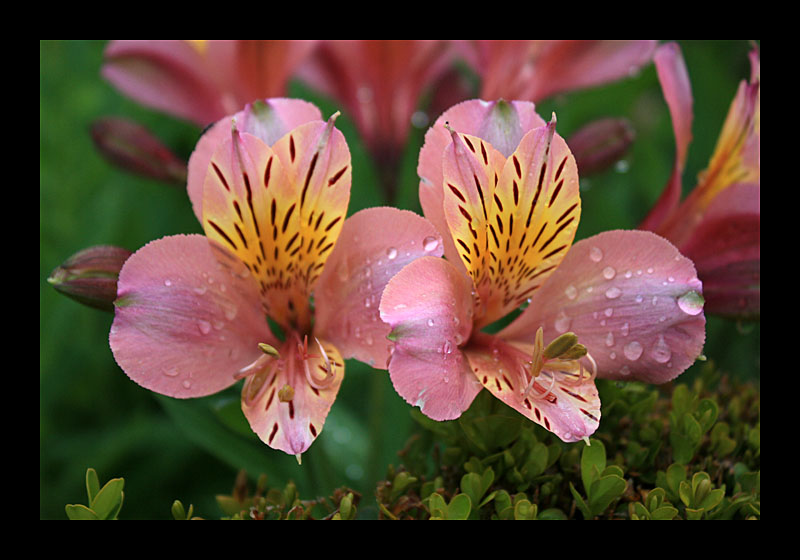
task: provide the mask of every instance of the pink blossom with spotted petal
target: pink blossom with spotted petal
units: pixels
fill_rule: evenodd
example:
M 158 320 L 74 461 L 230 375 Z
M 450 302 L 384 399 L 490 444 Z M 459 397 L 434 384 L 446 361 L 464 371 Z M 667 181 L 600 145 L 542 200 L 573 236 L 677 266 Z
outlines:
M 242 409 L 254 432 L 269 446 L 299 457 L 320 434 L 344 377 L 345 359 L 354 357 L 367 362 L 384 364 L 391 352 L 385 337 L 390 328 L 379 320 L 379 294 L 394 273 L 420 256 L 443 254 L 440 234 L 424 219 L 412 213 L 391 208 L 370 208 L 345 219 L 350 192 L 351 173 L 350 154 L 344 138 L 334 125 L 336 115 L 323 122 L 316 107 L 298 100 L 267 99 L 223 120 L 206 132 L 191 159 L 188 190 L 205 235 L 176 235 L 153 241 L 133 254 L 120 271 L 110 343 L 116 361 L 132 380 L 144 387 L 175 398 L 199 397 L 215 393 L 243 379 Z M 281 328 L 282 338 L 271 330 L 268 319 Z
M 609 231 L 572 244 L 581 211 L 576 163 L 566 143 L 555 131 L 555 119 L 546 124 L 535 112 L 533 103 L 471 100 L 446 111 L 429 131 L 419 157 L 420 197 L 426 217 L 443 233 L 445 259 L 420 257 L 401 270 L 387 283 L 380 305 L 381 319 L 390 325 L 394 349 L 387 367 L 395 389 L 405 400 L 436 421 L 458 418 L 482 388 L 568 443 L 591 436 L 599 424 L 601 413 L 594 377 L 663 383 L 682 373 L 700 355 L 705 337 L 702 287 L 692 263 L 664 238 L 642 231 Z M 481 330 L 523 306 L 525 310 L 509 325 L 494 335 Z

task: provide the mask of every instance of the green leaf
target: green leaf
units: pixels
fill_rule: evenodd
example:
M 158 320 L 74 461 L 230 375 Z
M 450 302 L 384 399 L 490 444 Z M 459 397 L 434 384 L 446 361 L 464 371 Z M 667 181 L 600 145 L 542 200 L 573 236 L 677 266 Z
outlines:
M 676 508 L 666 505 L 668 506 L 662 506 L 651 512 L 651 518 L 654 520 L 670 520 L 677 516 L 678 512 Z
M 612 502 L 623 494 L 627 486 L 626 480 L 616 475 L 608 475 L 595 480 L 592 484 L 589 494 L 589 504 L 590 509 L 594 515 L 600 515 Z
M 71 505 L 71 504 L 64 507 L 67 515 L 70 520 L 97 520 L 99 519 L 95 512 L 84 505 L 80 504 Z
M 695 415 L 701 427 L 703 433 L 708 432 L 714 424 L 719 414 L 719 408 L 715 401 L 708 399 L 702 399 L 699 404 Z
M 480 475 L 474 472 L 468 473 L 462 477 L 460 487 L 462 491 L 470 497 L 472 503 L 477 504 L 481 503 L 482 498 L 494 480 L 494 473 L 490 466 Z
M 589 507 L 575 488 L 571 481 L 569 484 L 570 490 L 576 503 L 576 505 L 583 515 L 586 520 L 590 519 L 594 517 Z
M 606 468 L 606 455 L 603 443 L 599 440 L 595 439 L 590 440 L 591 445 L 585 445 L 582 452 L 581 459 L 581 475 L 584 489 L 589 497 L 590 495 L 590 489 L 593 483 L 599 478 L 600 474 Z
M 89 504 L 93 501 L 100 489 L 100 487 L 97 472 L 92 468 L 88 468 L 86 474 L 86 486 Z
M 537 504 L 532 504 L 528 499 L 524 499 L 517 502 L 514 506 L 514 520 L 532 520 L 536 519 L 537 511 Z
M 459 493 L 452 499 L 447 509 L 447 519 L 452 520 L 466 520 L 470 514 L 472 503 L 470 498 L 467 494 Z
M 437 493 L 432 493 L 428 499 L 428 509 L 432 519 L 447 519 L 448 507 L 442 496 Z
M 124 486 L 124 478 L 116 478 L 108 481 L 97 494 L 90 504 L 91 509 L 95 512 L 100 519 L 115 519 L 121 508 L 124 496 L 123 490 Z
M 567 518 L 566 514 L 561 510 L 557 508 L 549 508 L 544 510 L 538 514 L 537 519 L 542 520 L 566 520 Z

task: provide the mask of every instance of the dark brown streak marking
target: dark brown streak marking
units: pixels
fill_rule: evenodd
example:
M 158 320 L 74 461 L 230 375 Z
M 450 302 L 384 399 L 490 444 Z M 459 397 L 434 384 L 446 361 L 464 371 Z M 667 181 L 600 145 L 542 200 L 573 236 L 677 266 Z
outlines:
M 317 231 L 324 216 L 325 212 L 323 211 L 322 211 L 317 219 L 315 224 L 314 226 L 314 230 Z
M 593 415 L 584 409 L 582 408 L 578 409 L 584 414 L 596 422 L 600 421 Z
M 503 206 L 500 200 L 497 195 L 497 193 L 494 193 L 493 197 L 496 205 L 497 205 L 501 213 L 502 211 L 503 213 Z
M 455 240 L 466 250 L 468 254 L 471 254 L 471 251 L 467 244 L 462 240 L 460 239 Z
M 570 207 L 558 218 L 556 222 L 557 224 L 559 223 L 576 208 L 578 204 L 576 203 Z
M 342 216 L 339 216 L 333 220 L 326 226 L 325 231 L 326 232 L 330 231 L 334 226 L 336 223 L 340 221 L 341 217 Z
M 230 188 L 224 176 L 221 171 L 214 162 L 212 162 L 212 166 L 218 177 L 227 191 L 230 192 Z
M 294 418 L 294 408 L 293 401 L 288 401 L 288 406 L 289 418 L 292 419 Z
M 317 437 L 317 431 L 313 423 L 309 423 L 309 430 L 313 437 Z
M 543 259 L 546 259 L 554 255 L 563 250 L 567 247 L 566 245 L 562 245 L 562 246 L 552 251 L 543 257 Z
M 568 158 L 566 155 L 559 165 L 555 176 L 554 181 L 558 181 Z
M 550 208 L 557 197 L 563 185 L 564 180 L 562 179 L 563 180 L 559 181 L 554 191 L 548 204 L 548 208 Z
M 289 149 L 291 162 L 294 162 L 295 156 L 295 145 L 294 141 L 293 136 L 290 135 L 289 145 Z
M 560 386 L 560 389 L 568 394 L 574 398 L 579 400 L 583 402 L 588 402 L 582 396 L 578 394 L 573 392 L 562 386 Z
M 512 155 L 512 159 L 514 164 L 517 176 L 520 180 L 522 177 L 521 168 L 518 160 L 516 156 L 517 155 Z
M 488 165 L 488 156 L 483 142 L 480 144 L 482 155 L 484 162 L 485 165 Z
M 514 202 L 515 206 L 517 206 L 519 202 L 519 189 L 516 180 L 514 180 L 513 183 L 513 192 Z
M 238 251 L 238 247 L 228 235 L 214 222 L 210 220 L 207 220 L 208 224 L 220 235 L 221 235 L 228 244 L 236 251 Z
M 309 168 L 307 172 L 302 192 L 300 205 L 302 209 L 306 196 L 307 192 L 313 172 L 315 168 L 319 153 L 318 152 L 313 155 L 310 163 Z
M 271 156 L 266 166 L 264 174 L 264 185 L 265 189 L 269 187 L 269 183 L 271 174 L 271 169 L 273 158 L 273 156 Z
M 554 233 L 539 249 L 540 253 L 551 243 L 558 234 L 574 220 L 574 216 L 559 226 L 559 227 Z
M 342 176 L 346 171 L 348 167 L 347 165 L 340 170 L 333 176 L 328 180 L 328 187 L 330 187 L 334 185 Z
M 268 439 L 268 443 L 271 444 L 273 440 L 278 429 L 278 422 L 274 423 L 273 427 Z
M 469 148 L 474 154 L 476 151 L 473 145 L 468 138 L 464 135 L 462 135 L 463 140 L 465 141 Z
M 288 210 L 285 217 L 283 222 L 282 227 L 281 233 L 285 233 L 291 216 L 295 208 L 296 204 L 297 203 L 293 203 Z
M 448 186 L 451 190 L 462 202 L 466 202 L 466 200 L 462 193 L 454 186 L 452 184 L 448 183 L 447 184 Z
M 238 216 L 240 221 L 243 222 L 243 217 L 238 202 L 235 200 L 233 200 L 233 205 L 236 212 Z
M 240 228 L 238 224 L 234 223 L 234 226 L 236 230 L 239 237 L 243 243 L 245 248 L 247 249 L 248 245 L 244 235 Z
M 548 224 L 548 222 L 545 222 L 542 226 L 536 237 L 532 243 L 531 242 L 531 247 L 535 246 L 542 234 L 544 230 Z
M 476 175 L 474 173 L 473 176 L 480 198 L 485 219 L 488 219 L 483 192 L 479 181 Z
M 472 218 L 471 215 L 466 209 L 459 205 L 458 208 L 462 215 L 471 223 Z
M 491 232 L 494 239 L 496 245 L 498 249 L 500 248 L 500 244 L 498 238 L 498 237 L 492 224 L 489 224 L 489 228 Z
M 276 200 L 273 198 L 271 205 L 271 224 L 275 225 L 276 213 Z
M 496 222 L 498 227 L 501 234 L 503 234 L 504 230 L 504 227 L 501 219 L 499 215 L 496 215 Z
M 295 232 L 295 233 L 286 245 L 284 251 L 288 252 L 290 248 L 298 237 L 299 236 L 299 232 Z

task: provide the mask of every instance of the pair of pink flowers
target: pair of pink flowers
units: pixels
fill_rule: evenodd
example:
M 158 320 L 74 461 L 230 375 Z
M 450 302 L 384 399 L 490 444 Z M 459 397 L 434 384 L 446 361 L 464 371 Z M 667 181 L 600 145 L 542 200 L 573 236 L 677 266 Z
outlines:
M 661 237 L 647 232 L 610 231 L 572 245 L 581 210 L 576 163 L 563 139 L 535 113 L 533 103 L 468 101 L 449 109 L 429 130 L 419 159 L 420 197 L 426 218 L 388 207 L 363 210 L 346 219 L 351 179 L 350 153 L 333 115 L 326 123 L 314 105 L 298 100 L 268 98 L 218 122 L 202 136 L 189 162 L 188 193 L 206 235 L 176 235 L 152 242 L 129 257 L 120 273 L 110 342 L 116 361 L 135 382 L 162 394 L 182 398 L 210 395 L 243 379 L 242 408 L 253 430 L 271 447 L 300 456 L 319 435 L 345 374 L 345 359 L 353 358 L 387 369 L 398 393 L 434 420 L 457 418 L 483 388 L 568 442 L 593 434 L 601 418 L 594 376 L 662 382 L 676 377 L 699 355 L 704 339 L 701 286 L 692 263 Z M 527 302 L 528 308 L 496 336 L 480 330 Z

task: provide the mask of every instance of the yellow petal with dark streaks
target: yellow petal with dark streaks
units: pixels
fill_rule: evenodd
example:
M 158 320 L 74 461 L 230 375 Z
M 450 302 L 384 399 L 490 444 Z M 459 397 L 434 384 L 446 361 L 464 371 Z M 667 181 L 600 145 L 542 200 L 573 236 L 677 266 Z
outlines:
M 489 270 L 490 295 L 485 303 L 487 308 L 480 324 L 484 325 L 504 316 L 524 303 L 558 266 L 571 246 L 579 222 L 581 207 L 576 163 L 565 141 L 555 133 L 555 118 L 548 125 L 532 130 L 524 136 L 516 150 L 507 160 L 494 193 L 496 201 L 491 209 L 488 222 L 493 228 L 490 240 L 489 257 L 494 266 Z
M 489 236 L 493 234 L 493 228 L 489 220 L 493 210 L 495 189 L 506 158 L 487 142 L 477 137 L 452 131 L 452 143 L 446 147 L 443 156 L 443 174 L 444 210 L 446 219 L 457 250 L 481 297 L 483 297 L 482 286 L 493 264 L 488 258 Z
M 345 218 L 349 201 L 351 180 L 351 158 L 344 136 L 334 125 L 337 113 L 326 122 L 316 121 L 299 126 L 279 140 L 273 147 L 280 158 L 287 175 L 287 180 L 292 186 L 298 221 L 299 236 L 291 250 L 296 252 L 297 262 L 296 277 L 308 293 L 312 292 L 324 265 L 336 242 Z

